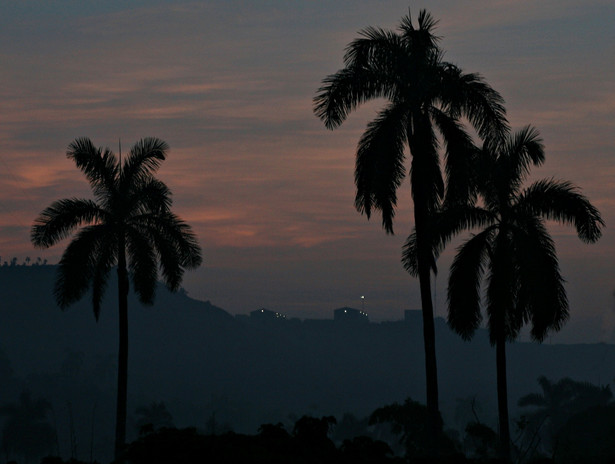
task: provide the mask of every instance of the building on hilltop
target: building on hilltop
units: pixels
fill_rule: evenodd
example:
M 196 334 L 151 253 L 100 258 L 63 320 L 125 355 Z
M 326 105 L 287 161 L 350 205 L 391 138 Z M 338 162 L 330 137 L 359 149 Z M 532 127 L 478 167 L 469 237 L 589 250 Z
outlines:
M 361 310 L 356 309 L 347 307 L 343 307 L 334 310 L 334 321 L 337 322 L 349 323 L 347 322 L 356 323 L 368 323 L 369 319 L 367 313 Z
M 278 312 L 269 310 L 264 308 L 262 308 L 250 312 L 250 320 L 255 321 L 263 322 L 281 320 L 286 320 L 286 315 Z

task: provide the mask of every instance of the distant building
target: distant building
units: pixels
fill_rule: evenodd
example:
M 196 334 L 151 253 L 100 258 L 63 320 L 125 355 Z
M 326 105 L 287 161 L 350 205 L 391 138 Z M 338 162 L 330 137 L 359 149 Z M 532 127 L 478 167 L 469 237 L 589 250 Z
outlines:
M 347 307 L 343 307 L 334 310 L 334 321 L 339 322 L 366 323 L 370 322 L 367 313 L 361 310 L 356 309 Z
M 263 308 L 261 308 L 250 312 L 250 320 L 255 321 L 260 321 L 265 322 L 269 321 L 284 320 L 286 319 L 286 315 L 278 312 L 273 311 Z

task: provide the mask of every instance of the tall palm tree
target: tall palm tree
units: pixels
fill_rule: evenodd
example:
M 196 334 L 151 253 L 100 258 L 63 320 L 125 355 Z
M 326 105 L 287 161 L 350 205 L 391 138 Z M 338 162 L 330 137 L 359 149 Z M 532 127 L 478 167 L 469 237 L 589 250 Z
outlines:
M 46 248 L 71 235 L 77 228 L 81 227 L 64 252 L 60 261 L 54 292 L 58 304 L 62 309 L 77 301 L 91 288 L 94 316 L 98 320 L 103 296 L 111 269 L 117 266 L 119 320 L 118 385 L 115 448 L 116 459 L 121 456 L 126 434 L 127 355 L 128 330 L 127 323 L 127 298 L 129 290 L 129 273 L 134 289 L 143 304 L 153 304 L 159 272 L 167 287 L 173 291 L 178 290 L 185 269 L 198 267 L 202 260 L 197 240 L 190 227 L 171 211 L 171 192 L 164 183 L 153 176 L 165 157 L 169 146 L 165 142 L 156 138 L 145 138 L 134 144 L 123 163 L 107 148 L 96 148 L 88 138 L 78 138 L 68 146 L 67 155 L 85 175 L 91 186 L 95 200 L 71 198 L 56 201 L 40 213 L 31 230 L 31 240 L 36 247 Z
M 575 381 L 569 378 L 562 378 L 556 382 L 552 382 L 544 376 L 540 376 L 538 380 L 542 393 L 532 393 L 525 395 L 518 400 L 518 406 L 534 408 L 527 415 L 527 422 L 530 427 L 530 432 L 534 433 L 544 425 L 547 431 L 543 436 L 546 440 L 546 446 L 553 446 L 556 434 L 567 421 L 575 414 L 596 406 L 605 406 L 610 403 L 613 396 L 609 385 L 603 386 L 594 385 L 590 383 Z
M 544 224 L 546 219 L 574 225 L 581 240 L 588 243 L 595 242 L 601 235 L 601 228 L 604 224 L 598 211 L 570 182 L 547 179 L 539 180 L 522 190 L 522 184 L 532 165 L 541 165 L 544 160 L 544 149 L 538 131 L 528 126 L 500 144 L 485 143 L 480 154 L 477 181 L 482 204 L 464 207 L 459 205 L 440 212 L 440 229 L 434 240 L 440 244 L 462 228 L 480 227 L 480 231 L 459 247 L 451 267 L 448 286 L 448 320 L 450 327 L 465 339 L 470 339 L 482 322 L 481 303 L 481 284 L 486 277 L 485 308 L 491 344 L 496 346 L 496 359 L 500 440 L 504 457 L 510 455 L 510 438 L 508 414 L 505 342 L 514 341 L 525 324 L 531 325 L 531 337 L 540 343 L 550 331 L 558 331 L 568 319 L 568 302 L 554 244 Z
M 407 174 L 405 150 L 407 146 L 411 159 L 409 170 L 419 255 L 413 275 L 419 278 L 423 318 L 428 416 L 434 429 L 438 421 L 438 394 L 433 313 L 430 286 L 430 271 L 435 269 L 435 257 L 432 253 L 428 231 L 432 215 L 445 195 L 443 174 L 441 170 L 438 135 L 445 147 L 446 171 L 449 186 L 447 195 L 460 200 L 468 194 L 469 153 L 471 140 L 458 119 L 465 116 L 481 137 L 501 137 L 507 130 L 502 97 L 477 74 L 466 74 L 458 67 L 445 61 L 434 32 L 436 21 L 423 9 L 418 15 L 418 27 L 414 26 L 410 14 L 402 18 L 398 32 L 371 27 L 359 32 L 360 37 L 349 44 L 344 57 L 344 68 L 325 78 L 314 99 L 314 112 L 330 130 L 342 124 L 350 112 L 366 101 L 384 97 L 388 102 L 375 119 L 369 123 L 359 142 L 356 157 L 355 182 L 357 189 L 355 203 L 357 210 L 369 218 L 374 209 L 382 212 L 382 225 L 387 233 L 393 233 L 393 221 L 397 204 L 397 190 Z

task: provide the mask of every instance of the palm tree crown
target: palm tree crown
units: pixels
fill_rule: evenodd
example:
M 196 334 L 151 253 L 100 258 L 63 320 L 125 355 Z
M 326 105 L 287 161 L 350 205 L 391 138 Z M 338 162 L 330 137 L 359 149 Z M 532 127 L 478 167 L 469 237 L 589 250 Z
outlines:
M 554 383 L 543 376 L 539 376 L 538 380 L 542 393 L 532 393 L 525 395 L 518 400 L 518 406 L 533 408 L 528 413 L 528 423 L 538 430 L 546 421 L 547 434 L 546 439 L 548 444 L 552 444 L 556 434 L 563 425 L 575 414 L 596 406 L 604 406 L 610 403 L 613 396 L 609 385 L 603 386 L 594 385 L 590 383 L 575 381 L 569 378 L 563 378 Z
M 543 143 L 534 127 L 526 127 L 500 145 L 496 152 L 487 143 L 483 148 L 478 182 L 483 205 L 465 209 L 465 217 L 457 216 L 458 228 L 479 226 L 483 229 L 460 247 L 451 267 L 448 292 L 450 326 L 466 340 L 471 337 L 482 321 L 480 306 L 480 290 L 483 277 L 487 271 L 486 308 L 491 341 L 495 345 L 498 335 L 503 335 L 507 341 L 515 340 L 524 324 L 531 324 L 531 337 L 541 342 L 551 330 L 559 330 L 568 318 L 568 303 L 553 241 L 545 226 L 545 219 L 573 225 L 582 241 L 592 243 L 599 239 L 604 224 L 598 211 L 570 182 L 544 178 L 522 190 L 522 184 L 533 165 L 540 165 L 544 160 Z
M 185 269 L 198 267 L 202 260 L 198 243 L 189 226 L 171 212 L 171 192 L 164 183 L 152 176 L 165 158 L 168 146 L 165 142 L 155 138 L 147 138 L 135 143 L 122 165 L 109 149 L 96 148 L 88 138 L 78 138 L 69 145 L 67 155 L 85 175 L 91 185 L 95 200 L 71 198 L 56 201 L 42 212 L 32 228 L 31 238 L 35 246 L 46 248 L 71 235 L 76 228 L 83 226 L 68 246 L 61 259 L 54 293 L 60 307 L 64 308 L 80 299 L 91 286 L 94 313 L 97 320 L 109 272 L 115 266 L 123 253 L 120 246 L 123 242 L 134 289 L 143 303 L 151 304 L 154 299 L 159 267 L 164 281 L 170 290 L 178 290 Z
M 471 146 L 471 140 L 458 121 L 461 116 L 466 116 L 481 137 L 502 137 L 507 129 L 502 97 L 477 74 L 467 74 L 455 65 L 445 61 L 434 32 L 437 22 L 423 9 L 418 16 L 418 29 L 413 24 L 410 14 L 402 18 L 398 33 L 371 27 L 360 32 L 360 36 L 347 47 L 344 59 L 345 67 L 325 79 L 314 100 L 316 114 L 331 130 L 341 125 L 350 112 L 366 101 L 384 97 L 389 103 L 368 126 L 358 144 L 355 175 L 357 191 L 355 204 L 358 210 L 369 217 L 374 208 L 382 212 L 383 227 L 392 234 L 397 197 L 396 192 L 406 175 L 404 147 L 409 146 L 412 162 L 410 172 L 414 203 L 423 202 L 430 211 L 436 207 L 445 190 L 439 163 L 437 132 L 441 136 L 446 147 L 447 174 L 455 179 L 450 184 L 457 188 L 463 185 L 467 166 L 467 151 Z

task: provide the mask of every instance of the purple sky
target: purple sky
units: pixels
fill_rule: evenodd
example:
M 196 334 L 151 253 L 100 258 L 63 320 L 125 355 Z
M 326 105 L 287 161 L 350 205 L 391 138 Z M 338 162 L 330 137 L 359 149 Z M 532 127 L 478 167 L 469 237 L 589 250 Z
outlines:
M 58 260 L 64 244 L 45 251 L 33 250 L 28 231 L 36 215 L 54 199 L 91 194 L 83 176 L 65 156 L 66 145 L 82 135 L 116 150 L 119 136 L 125 148 L 145 135 L 162 138 L 172 146 L 159 174 L 174 192 L 174 210 L 194 227 L 204 251 L 205 266 L 186 275 L 185 288 L 196 298 L 207 299 L 235 314 L 265 306 L 293 317 L 332 317 L 332 309 L 344 305 L 359 307 L 365 294 L 365 309 L 373 320 L 401 319 L 404 309 L 419 307 L 418 283 L 405 274 L 399 262 L 401 246 L 413 223 L 408 184 L 402 187 L 394 237 L 385 235 L 377 218 L 369 222 L 354 210 L 354 150 L 367 121 L 373 117 L 378 104 L 365 105 L 336 131 L 328 131 L 312 114 L 312 99 L 323 78 L 341 67 L 344 48 L 367 25 L 395 28 L 408 9 L 408 1 L 263 1 L 157 2 L 81 1 L 49 2 L 43 0 L 6 3 L 0 16 L 0 255 Z M 570 299 L 572 316 L 567 328 L 552 341 L 615 341 L 615 232 L 615 34 L 613 1 L 444 1 L 426 5 L 437 19 L 447 59 L 469 72 L 479 72 L 504 96 L 512 128 L 533 124 L 540 130 L 546 144 L 547 164 L 534 171 L 534 178 L 551 177 L 574 181 L 601 211 L 608 227 L 597 245 L 582 245 L 572 229 L 551 225 Z M 440 261 L 436 290 L 436 313 L 444 316 L 446 279 L 454 247 L 449 247 Z M 426 4 L 413 3 L 414 16 Z

